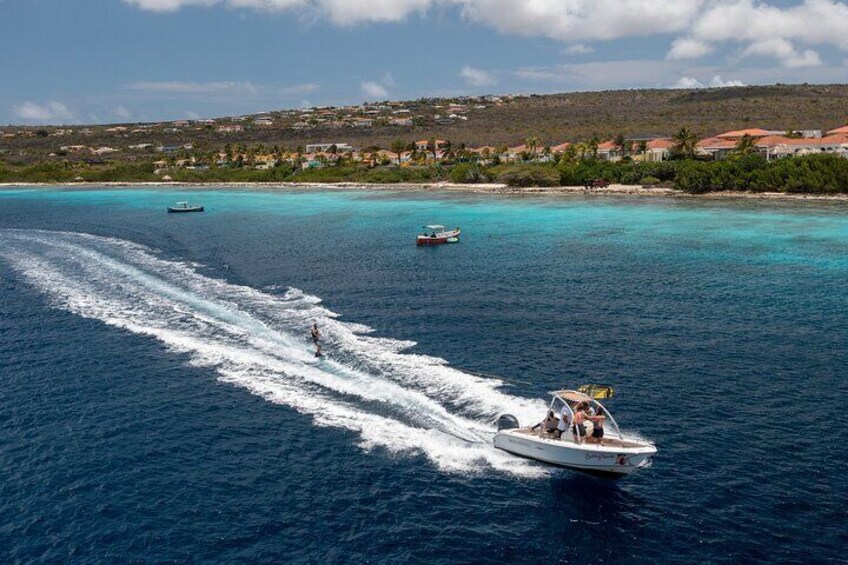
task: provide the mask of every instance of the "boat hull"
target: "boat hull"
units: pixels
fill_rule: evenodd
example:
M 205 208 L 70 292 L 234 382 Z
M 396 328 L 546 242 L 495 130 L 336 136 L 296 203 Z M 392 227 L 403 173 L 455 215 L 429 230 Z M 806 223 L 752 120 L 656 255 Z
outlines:
M 437 234 L 436 237 L 432 237 L 423 235 L 419 235 L 416 239 L 416 245 L 421 246 L 432 246 L 459 242 L 460 231 L 459 229 L 448 232 L 442 232 Z
M 548 464 L 580 471 L 609 478 L 618 478 L 626 476 L 647 465 L 657 450 L 653 445 L 647 444 L 628 446 L 602 446 L 588 443 L 576 444 L 570 438 L 563 440 L 541 437 L 536 434 L 520 430 L 504 430 L 497 433 L 494 439 L 494 446 L 510 453 L 543 462 Z
M 187 213 L 200 212 L 204 212 L 204 206 L 198 206 L 196 207 L 181 208 L 177 207 L 168 207 L 168 213 Z

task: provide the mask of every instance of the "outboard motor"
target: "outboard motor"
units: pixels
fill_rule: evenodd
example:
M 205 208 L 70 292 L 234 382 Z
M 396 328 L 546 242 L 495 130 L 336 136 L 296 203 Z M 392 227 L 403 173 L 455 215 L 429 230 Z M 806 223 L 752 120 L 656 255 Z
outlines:
M 518 421 L 516 417 L 510 414 L 503 414 L 498 418 L 497 423 L 497 427 L 498 431 L 500 431 L 519 428 L 520 426 Z

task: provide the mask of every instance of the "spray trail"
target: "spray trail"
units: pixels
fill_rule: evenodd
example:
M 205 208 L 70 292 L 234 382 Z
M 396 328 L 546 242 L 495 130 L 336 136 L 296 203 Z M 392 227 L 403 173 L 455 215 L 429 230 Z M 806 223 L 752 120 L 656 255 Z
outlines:
M 270 401 L 312 416 L 315 426 L 341 428 L 357 432 L 364 450 L 380 447 L 396 453 L 421 453 L 445 471 L 464 472 L 494 469 L 522 475 L 542 474 L 541 469 L 492 448 L 493 420 L 502 412 L 513 413 L 526 422 L 543 412 L 544 404 L 501 393 L 498 381 L 472 376 L 449 367 L 442 359 L 405 352 L 415 343 L 369 336 L 370 327 L 339 320 L 336 314 L 322 306 L 320 299 L 292 287 L 281 296 L 205 276 L 192 265 L 162 259 L 146 247 L 123 240 L 74 233 L 27 230 L 0 230 L 0 257 L 49 299 L 53 306 L 136 333 L 152 336 L 176 351 L 187 354 L 192 365 L 214 369 L 221 380 L 247 389 Z M 313 320 L 318 322 L 326 339 L 333 344 L 333 359 L 316 363 L 302 336 Z

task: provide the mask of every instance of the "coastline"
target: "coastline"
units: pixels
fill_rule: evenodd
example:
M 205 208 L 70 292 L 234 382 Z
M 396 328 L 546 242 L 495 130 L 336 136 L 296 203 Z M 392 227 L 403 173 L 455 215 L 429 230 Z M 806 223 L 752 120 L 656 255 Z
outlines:
M 327 183 L 299 182 L 227 182 L 205 183 L 183 182 L 142 182 L 120 181 L 116 182 L 89 182 L 43 183 L 16 182 L 0 183 L 0 188 L 53 188 L 57 187 L 80 188 L 96 188 L 175 187 L 193 190 L 223 187 L 277 189 L 292 189 L 301 188 L 310 189 L 386 191 L 405 191 L 462 192 L 481 194 L 516 195 L 584 195 L 660 197 L 671 198 L 712 199 L 791 200 L 838 201 L 848 202 L 848 194 L 804 194 L 773 192 L 748 192 L 728 191 L 693 194 L 670 188 L 614 184 L 604 188 L 587 188 L 580 186 L 532 187 L 514 187 L 496 183 L 464 184 L 446 182 L 424 183 L 399 183 L 395 184 L 343 182 Z

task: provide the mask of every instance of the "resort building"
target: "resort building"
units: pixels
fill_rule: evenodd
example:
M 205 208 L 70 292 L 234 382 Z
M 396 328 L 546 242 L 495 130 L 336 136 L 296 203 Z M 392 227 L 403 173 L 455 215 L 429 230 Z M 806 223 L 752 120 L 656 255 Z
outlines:
M 419 152 L 432 152 L 430 145 L 430 140 L 420 140 L 415 143 L 416 150 Z M 434 140 L 436 151 L 439 155 L 448 145 L 448 142 L 444 140 L 440 140 L 436 139 L 438 140 Z
M 346 143 L 318 143 L 316 144 L 307 144 L 305 147 L 305 153 L 314 153 L 329 152 L 334 146 L 337 153 L 350 152 L 354 151 L 354 148 L 350 145 Z

